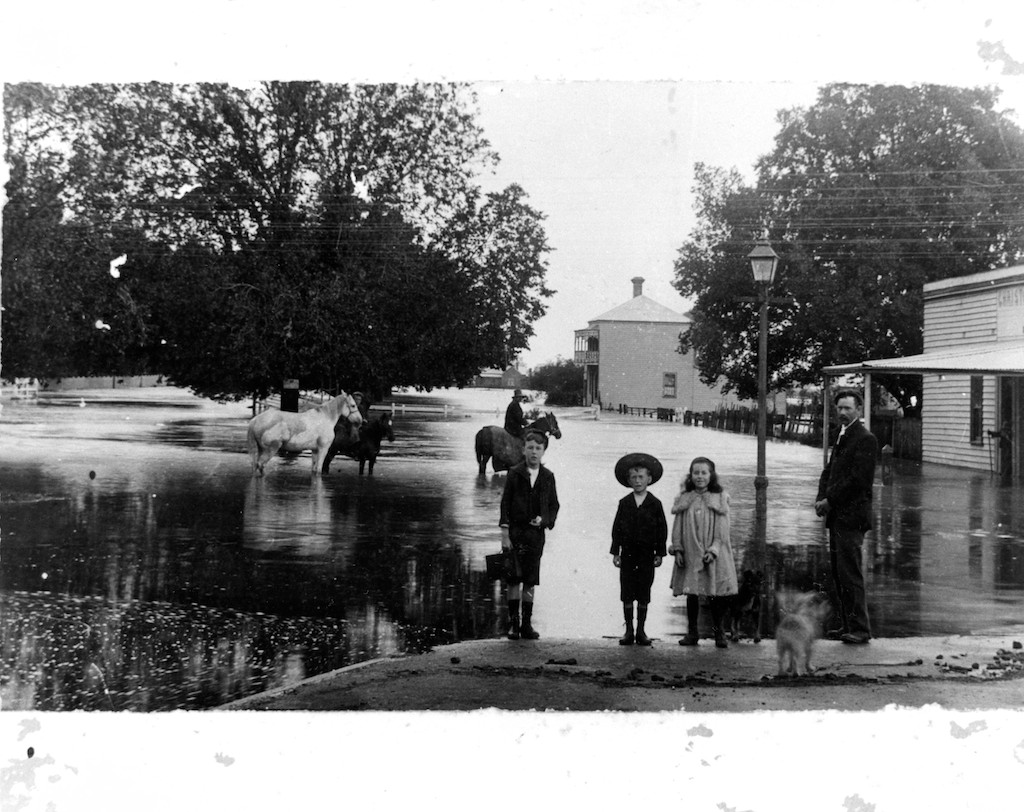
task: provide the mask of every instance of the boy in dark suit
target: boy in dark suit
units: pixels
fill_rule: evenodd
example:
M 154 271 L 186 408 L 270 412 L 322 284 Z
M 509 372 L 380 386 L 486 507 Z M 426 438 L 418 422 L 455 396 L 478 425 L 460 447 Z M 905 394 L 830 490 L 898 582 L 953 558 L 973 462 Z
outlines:
M 559 508 L 554 474 L 540 463 L 548 446 L 548 437 L 540 431 L 528 431 L 525 440 L 524 461 L 509 469 L 501 502 L 499 522 L 502 534 L 502 550 L 515 550 L 521 567 L 521 577 L 515 581 L 507 581 L 507 590 L 509 621 L 508 639 L 536 640 L 541 636 L 532 626 L 535 588 L 539 583 L 540 564 L 545 542 L 545 530 L 554 528 Z M 522 619 L 520 624 L 520 606 L 522 610 Z
M 619 641 L 619 645 L 651 645 L 651 639 L 645 634 L 645 623 L 655 571 L 665 557 L 668 528 L 662 503 L 646 489 L 661 478 L 663 469 L 659 461 L 649 454 L 634 453 L 623 456 L 615 466 L 616 480 L 633 491 L 620 500 L 613 523 L 611 552 L 614 566 L 620 569 L 620 592 L 627 632 Z M 635 633 L 633 622 L 633 605 L 635 601 L 637 623 Z
M 872 491 L 877 453 L 877 439 L 862 423 L 863 399 L 857 391 L 841 389 L 834 398 L 841 428 L 831 456 L 820 477 L 815 509 L 817 516 L 825 517 L 829 535 L 831 566 L 842 626 L 830 634 L 848 644 L 866 644 L 871 637 L 861 559 L 864 534 L 871 526 Z

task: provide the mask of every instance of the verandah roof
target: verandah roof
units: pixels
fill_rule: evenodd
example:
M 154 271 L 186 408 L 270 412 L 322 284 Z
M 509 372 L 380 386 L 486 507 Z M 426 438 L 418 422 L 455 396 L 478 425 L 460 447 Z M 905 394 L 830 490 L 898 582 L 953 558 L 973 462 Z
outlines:
M 932 351 L 910 356 L 864 361 L 848 364 L 823 367 L 824 374 L 831 376 L 850 374 L 970 374 L 975 375 L 986 374 L 1024 377 L 1024 341 L 1016 340 L 983 345 L 971 345 Z
M 872 374 L 957 374 L 980 375 L 986 374 L 1016 377 L 1024 377 L 1024 340 L 1013 340 L 980 345 L 970 345 L 933 351 L 910 356 L 864 361 L 850 364 L 826 366 L 823 370 L 825 378 L 850 374 L 864 374 L 866 378 L 864 397 L 864 422 L 870 428 L 871 413 L 870 392 L 870 379 Z M 829 403 L 826 398 L 823 411 L 823 457 L 827 461 L 828 446 Z

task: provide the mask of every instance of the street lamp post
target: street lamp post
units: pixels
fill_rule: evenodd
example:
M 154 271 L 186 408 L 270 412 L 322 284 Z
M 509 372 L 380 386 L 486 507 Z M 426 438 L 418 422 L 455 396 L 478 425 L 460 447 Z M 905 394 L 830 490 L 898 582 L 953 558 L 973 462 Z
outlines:
M 757 441 L 757 473 L 755 479 L 755 526 L 759 557 L 766 554 L 767 491 L 768 481 L 766 474 L 767 362 L 767 344 L 769 289 L 773 281 L 779 258 L 767 241 L 759 241 L 749 255 L 754 278 L 760 289 L 760 320 L 758 362 L 758 418 Z

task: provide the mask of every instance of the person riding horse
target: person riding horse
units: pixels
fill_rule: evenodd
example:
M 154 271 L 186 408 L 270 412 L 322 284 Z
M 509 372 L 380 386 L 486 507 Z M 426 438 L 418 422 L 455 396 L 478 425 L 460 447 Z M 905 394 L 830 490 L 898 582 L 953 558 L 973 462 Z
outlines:
M 506 410 L 504 425 L 505 431 L 518 439 L 522 439 L 524 434 L 524 428 L 528 422 L 524 417 L 523 410 L 519 402 L 526 399 L 521 389 L 517 388 L 514 391 L 511 401 Z
M 369 418 L 369 414 L 372 403 L 369 397 L 360 391 L 356 391 L 352 393 L 352 395 L 356 402 L 359 413 L 361 414 L 365 423 Z
M 514 436 L 502 426 L 493 425 L 483 427 L 477 432 L 474 445 L 480 474 L 485 474 L 487 462 L 493 459 L 493 467 L 495 472 L 506 470 L 523 460 L 524 451 L 524 441 Z M 545 412 L 541 417 L 527 425 L 525 434 L 534 428 L 557 439 L 561 438 L 562 434 L 556 417 L 552 412 Z

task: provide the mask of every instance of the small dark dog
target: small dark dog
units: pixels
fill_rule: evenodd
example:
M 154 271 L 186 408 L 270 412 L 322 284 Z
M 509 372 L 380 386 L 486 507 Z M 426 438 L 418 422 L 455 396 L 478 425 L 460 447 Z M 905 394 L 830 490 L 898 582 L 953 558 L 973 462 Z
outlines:
M 799 593 L 782 591 L 777 594 L 777 605 L 782 615 L 775 629 L 775 634 L 778 657 L 778 676 L 809 674 L 813 671 L 810 662 L 814 641 L 821 636 L 822 626 L 830 610 L 828 600 L 819 593 Z
M 731 600 L 728 607 L 728 627 L 731 640 L 735 642 L 745 633 L 755 642 L 760 642 L 760 627 L 761 594 L 763 582 L 763 573 L 746 570 L 742 575 L 739 586 L 738 593 Z

